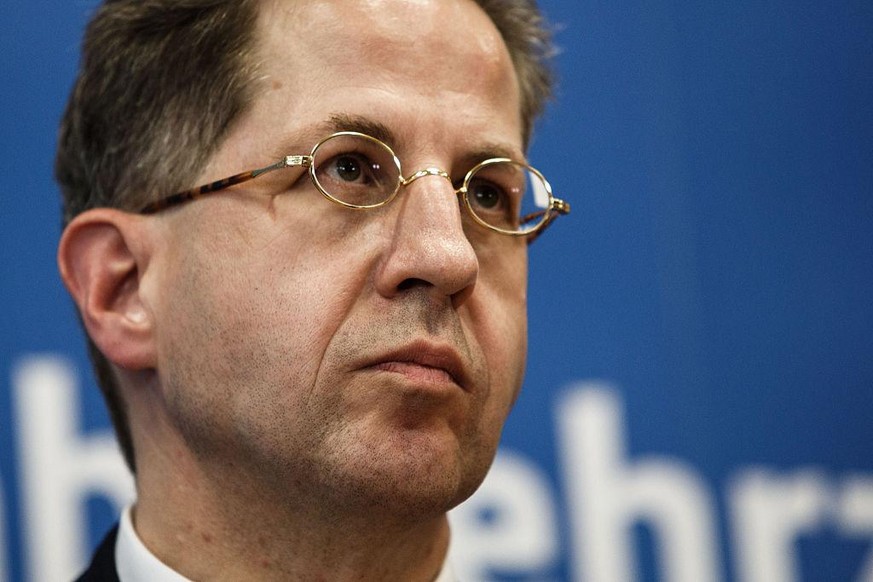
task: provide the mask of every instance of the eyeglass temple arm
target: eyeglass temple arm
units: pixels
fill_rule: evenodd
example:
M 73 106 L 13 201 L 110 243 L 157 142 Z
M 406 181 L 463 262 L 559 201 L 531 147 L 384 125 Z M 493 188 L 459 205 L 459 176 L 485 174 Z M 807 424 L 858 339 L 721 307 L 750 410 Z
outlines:
M 569 214 L 570 210 L 570 205 L 566 201 L 553 197 L 551 201 L 548 209 L 529 214 L 522 218 L 522 222 L 525 222 L 543 214 L 547 215 L 545 220 L 541 226 L 527 237 L 526 242 L 530 244 L 537 239 L 558 216 Z
M 195 200 L 205 195 L 226 189 L 235 185 L 246 182 L 266 173 L 283 168 L 297 166 L 308 167 L 311 162 L 311 156 L 301 155 L 286 156 L 277 162 L 268 166 L 241 173 L 204 185 L 176 193 L 151 203 L 140 209 L 140 214 L 153 214 L 168 208 L 188 201 Z

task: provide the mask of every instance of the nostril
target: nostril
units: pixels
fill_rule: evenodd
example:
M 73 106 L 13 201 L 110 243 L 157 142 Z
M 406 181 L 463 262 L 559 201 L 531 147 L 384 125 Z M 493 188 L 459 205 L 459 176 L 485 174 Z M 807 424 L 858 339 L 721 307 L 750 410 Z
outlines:
M 398 291 L 403 291 L 413 289 L 417 287 L 429 287 L 433 285 L 422 279 L 416 278 L 407 278 L 400 283 L 397 287 Z

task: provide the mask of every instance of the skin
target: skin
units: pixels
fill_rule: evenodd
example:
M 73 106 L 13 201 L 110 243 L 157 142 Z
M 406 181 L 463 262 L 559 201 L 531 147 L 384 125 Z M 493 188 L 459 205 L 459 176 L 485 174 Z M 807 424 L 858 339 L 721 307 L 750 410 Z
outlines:
M 445 512 L 469 496 L 481 482 L 493 458 L 503 423 L 521 386 L 526 348 L 526 242 L 487 232 L 466 217 L 448 180 L 434 175 L 413 182 L 388 206 L 370 211 L 351 211 L 327 201 L 301 173 L 287 170 L 151 217 L 104 209 L 82 214 L 66 231 L 60 249 L 61 270 L 92 337 L 115 365 L 128 402 L 138 466 L 135 526 L 144 543 L 165 563 L 192 579 L 433 580 L 449 544 Z M 341 0 L 301 3 L 267 2 L 260 13 L 258 57 L 263 77 L 256 98 L 196 183 L 204 183 L 272 162 L 283 155 L 308 153 L 315 142 L 350 122 L 377 123 L 389 130 L 405 175 L 435 165 L 457 181 L 488 152 L 523 159 L 517 80 L 504 44 L 488 18 L 471 0 Z

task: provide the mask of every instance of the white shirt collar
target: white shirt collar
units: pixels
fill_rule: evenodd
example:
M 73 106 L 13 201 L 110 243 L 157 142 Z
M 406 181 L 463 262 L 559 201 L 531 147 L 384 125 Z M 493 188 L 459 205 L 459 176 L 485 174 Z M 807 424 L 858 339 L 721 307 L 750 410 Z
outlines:
M 127 506 L 121 516 L 115 550 L 116 567 L 120 582 L 191 582 L 190 580 L 182 576 L 161 561 L 149 551 L 136 534 L 131 517 L 132 506 Z
M 438 576 L 434 582 L 459 582 L 455 576 L 452 568 L 447 556 L 444 562 L 441 570 Z
M 140 540 L 134 528 L 132 521 L 132 506 L 127 506 L 121 516 L 115 548 L 115 560 L 120 582 L 192 582 L 187 578 L 182 576 L 158 559 Z M 447 557 L 435 582 L 457 582 Z

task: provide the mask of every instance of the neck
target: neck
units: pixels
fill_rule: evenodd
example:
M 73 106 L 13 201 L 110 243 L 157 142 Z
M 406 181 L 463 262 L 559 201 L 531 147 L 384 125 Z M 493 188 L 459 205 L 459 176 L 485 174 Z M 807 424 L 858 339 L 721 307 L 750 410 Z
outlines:
M 189 579 L 230 580 L 386 580 L 432 581 L 437 577 L 448 549 L 449 529 L 445 513 L 398 515 L 397 508 L 375 501 L 369 504 L 359 499 L 344 503 L 320 489 L 288 483 L 264 484 L 244 477 L 249 473 L 241 467 L 214 468 L 195 459 L 180 441 L 167 446 L 167 432 L 159 428 L 160 420 L 154 417 L 149 439 L 163 435 L 163 444 L 137 442 L 138 500 L 133 515 L 135 531 L 148 549 L 163 562 Z M 319 495 L 309 495 L 314 489 Z
M 284 511 L 256 512 L 250 510 L 244 517 L 229 511 L 225 500 L 215 500 L 215 504 L 187 503 L 183 509 L 165 499 L 146 498 L 139 499 L 134 512 L 134 527 L 145 545 L 164 563 L 189 579 L 230 580 L 248 579 L 269 580 L 395 580 L 433 581 L 442 567 L 448 545 L 448 525 L 444 516 L 429 523 L 405 528 L 387 527 L 375 519 L 363 524 L 358 520 L 327 525 L 296 516 L 283 516 Z

